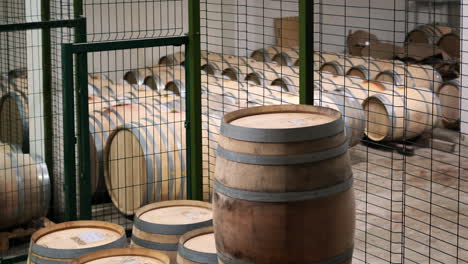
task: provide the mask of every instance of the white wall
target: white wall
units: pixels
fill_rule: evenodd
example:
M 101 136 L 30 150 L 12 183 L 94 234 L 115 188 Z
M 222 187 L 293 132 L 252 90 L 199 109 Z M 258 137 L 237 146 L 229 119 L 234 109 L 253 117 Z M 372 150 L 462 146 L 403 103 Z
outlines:
M 85 15 L 87 19 L 87 23 L 88 41 L 92 42 L 131 39 L 136 39 L 169 36 L 181 35 L 187 31 L 187 5 L 185 0 L 159 1 L 145 1 L 95 0 L 85 0 Z M 140 68 L 156 64 L 161 56 L 179 51 L 179 48 L 168 47 L 164 48 L 143 49 L 95 53 L 89 54 L 89 72 L 110 72 L 110 77 L 117 81 L 123 77 L 123 72 L 131 69 Z

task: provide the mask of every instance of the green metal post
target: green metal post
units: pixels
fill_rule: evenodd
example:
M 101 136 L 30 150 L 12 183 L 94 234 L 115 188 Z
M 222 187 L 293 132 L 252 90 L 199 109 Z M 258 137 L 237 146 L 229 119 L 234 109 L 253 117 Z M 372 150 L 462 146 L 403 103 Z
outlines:
M 54 163 L 54 159 L 53 155 L 54 151 L 53 140 L 53 113 L 52 90 L 52 68 L 51 45 L 51 29 L 48 27 L 43 28 L 41 33 L 42 37 L 42 56 L 43 100 L 44 124 L 44 142 L 45 160 L 50 176 L 51 182 L 51 186 L 55 186 Z M 50 1 L 41 1 L 41 18 L 42 22 L 50 20 Z M 55 199 L 54 192 L 52 192 L 51 198 L 52 202 Z
M 77 220 L 76 191 L 76 184 L 75 143 L 76 145 L 75 129 L 74 94 L 73 61 L 72 44 L 62 44 L 62 54 L 63 96 L 63 108 L 64 150 L 64 189 L 65 211 L 65 221 Z
M 92 194 L 91 189 L 90 171 L 91 166 L 90 157 L 89 119 L 88 104 L 88 66 L 87 53 L 83 52 L 76 55 L 77 89 L 76 88 L 77 100 L 79 106 L 77 110 L 79 118 L 79 122 L 78 126 L 79 132 L 79 144 L 80 150 L 79 154 L 80 166 L 80 177 L 79 175 L 80 182 L 79 186 L 80 190 L 80 220 L 90 220 L 92 217 L 92 203 L 91 198 Z M 86 22 L 80 24 L 80 26 L 76 28 L 76 42 L 81 43 L 86 42 Z
M 187 50 L 187 83 L 188 88 L 186 89 L 187 103 L 187 123 L 186 121 L 187 133 L 188 171 L 187 178 L 188 198 L 195 200 L 203 200 L 202 149 L 202 141 L 201 96 L 201 71 L 200 67 L 201 54 L 200 50 L 201 46 L 200 41 L 200 0 L 189 0 L 188 13 L 189 11 L 189 38 Z
M 300 20 L 300 59 L 301 57 L 300 66 L 300 104 L 306 104 L 313 105 L 314 101 L 314 76 L 313 72 L 314 56 L 314 1 L 308 0 L 300 0 L 299 12 Z

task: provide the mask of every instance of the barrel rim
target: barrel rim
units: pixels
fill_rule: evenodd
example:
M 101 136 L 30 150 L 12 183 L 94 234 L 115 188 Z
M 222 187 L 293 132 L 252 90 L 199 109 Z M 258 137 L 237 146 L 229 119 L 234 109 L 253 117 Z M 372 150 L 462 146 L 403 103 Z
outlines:
M 71 222 L 66 222 L 50 226 L 50 227 L 43 228 L 37 231 L 32 235 L 31 240 L 30 253 L 40 257 L 59 259 L 71 259 L 90 252 L 102 249 L 106 249 L 114 247 L 120 247 L 126 245 L 126 235 L 125 230 L 122 226 L 108 222 L 98 221 L 73 221 Z M 119 238 L 115 240 L 110 241 L 106 244 L 96 246 L 77 249 L 67 249 L 51 248 L 40 245 L 36 243 L 37 240 L 46 235 L 55 232 L 65 230 L 70 228 L 101 228 L 115 232 L 119 234 Z
M 141 207 L 135 211 L 135 218 L 138 218 L 143 214 L 149 211 L 156 209 L 166 208 L 169 207 L 186 206 L 190 206 L 203 208 L 208 209 L 212 209 L 212 207 L 211 203 L 201 201 L 193 200 L 171 200 L 167 201 L 163 201 L 149 204 L 142 207 Z M 171 226 L 173 225 L 168 225 Z
M 343 132 L 344 128 L 344 124 L 342 118 L 342 114 L 338 111 L 328 108 L 306 105 L 274 105 L 270 106 L 260 106 L 238 110 L 227 114 L 223 117 L 220 130 L 221 135 L 238 140 L 251 142 L 282 143 L 308 141 L 318 140 L 322 138 L 333 136 Z M 335 119 L 330 122 L 321 125 L 295 128 L 270 129 L 242 127 L 235 125 L 229 123 L 235 120 L 244 117 L 262 114 L 283 113 L 305 113 L 328 114 Z
M 147 257 L 155 259 L 164 263 L 165 264 L 169 264 L 170 260 L 167 255 L 159 251 L 143 248 L 118 248 L 114 249 L 108 249 L 100 251 L 89 253 L 85 255 L 79 257 L 73 260 L 70 264 L 84 264 L 96 260 L 103 258 L 125 256 L 132 256 Z
M 119 233 L 119 235 L 126 235 L 125 230 L 122 226 L 108 222 L 96 220 L 79 220 L 77 221 L 72 221 L 55 224 L 38 230 L 31 237 L 31 243 L 36 243 L 36 241 L 46 235 L 51 233 L 69 229 L 74 228 L 89 228 L 98 227 Z
M 365 131 L 365 135 L 371 139 L 371 140 L 379 142 L 379 141 L 383 141 L 392 136 L 393 131 L 392 131 L 396 126 L 396 118 L 397 118 L 394 113 L 393 104 L 386 98 L 384 94 L 376 94 L 371 96 L 370 96 L 364 100 L 362 104 L 367 117 L 369 114 L 369 110 L 365 108 L 368 104 L 370 100 L 377 100 L 383 107 L 387 114 L 388 124 L 389 122 L 390 127 L 388 126 L 384 126 L 386 127 L 386 131 L 385 135 L 380 135 L 380 137 L 374 137 L 369 136 L 368 131 L 368 127 L 369 122 L 365 122 L 367 123 Z
M 144 232 L 149 233 L 164 235 L 182 235 L 192 230 L 212 225 L 213 221 L 213 217 L 207 220 L 203 221 L 193 222 L 194 223 L 175 225 L 154 223 L 142 220 L 140 216 L 147 212 L 157 209 L 172 207 L 185 206 L 195 207 L 207 209 L 212 210 L 212 205 L 209 203 L 200 201 L 182 200 L 173 200 L 171 201 L 166 201 L 149 204 L 142 207 L 137 210 L 135 214 L 134 227 L 135 227 Z
M 364 80 L 369 80 L 370 78 L 370 70 L 365 66 L 361 64 L 359 65 L 355 65 L 351 67 L 350 68 L 346 73 L 345 75 L 347 76 L 351 76 L 360 78 L 360 76 L 355 75 L 351 75 L 350 72 L 354 70 L 357 70 L 363 74 L 364 78 Z
M 319 71 L 323 71 L 323 68 L 326 66 L 331 66 L 336 70 L 336 74 L 332 73 L 330 73 L 336 76 L 341 76 L 345 75 L 344 68 L 338 61 L 334 60 L 332 61 L 328 61 L 324 63 L 320 66 Z M 326 70 L 325 72 L 327 72 Z
M 114 192 L 110 187 L 111 187 L 109 168 L 109 157 L 110 153 L 111 143 L 119 132 L 124 131 L 129 131 L 139 142 L 140 138 L 140 133 L 139 129 L 144 129 L 146 127 L 136 126 L 131 122 L 124 122 L 124 124 L 117 127 L 110 133 L 105 144 L 103 161 L 104 163 L 104 178 L 107 191 L 114 205 L 119 204 L 119 200 Z M 146 178 L 144 176 L 143 179 L 147 182 L 141 185 L 142 188 L 146 189 L 146 194 L 142 192 L 141 197 L 142 199 L 141 204 L 145 204 L 152 200 L 153 194 L 153 190 L 154 174 L 153 172 L 147 173 Z M 135 212 L 135 208 L 132 210 L 128 209 L 124 210 L 118 206 L 115 207 L 122 213 L 126 215 L 133 215 Z M 145 158 L 147 167 L 146 170 L 154 170 L 154 168 L 151 160 Z M 147 152 L 147 147 L 140 144 L 140 150 L 144 153 L 144 157 L 148 157 L 149 155 Z M 161 166 L 158 166 L 158 169 L 161 169 Z M 162 173 L 157 173 L 160 175 Z
M 214 227 L 212 226 L 196 229 L 186 233 L 180 237 L 178 245 L 177 255 L 183 258 L 193 262 L 199 263 L 218 264 L 218 258 L 217 253 L 213 253 L 201 252 L 190 249 L 185 247 L 184 244 L 189 240 L 198 236 L 209 234 L 214 234 Z

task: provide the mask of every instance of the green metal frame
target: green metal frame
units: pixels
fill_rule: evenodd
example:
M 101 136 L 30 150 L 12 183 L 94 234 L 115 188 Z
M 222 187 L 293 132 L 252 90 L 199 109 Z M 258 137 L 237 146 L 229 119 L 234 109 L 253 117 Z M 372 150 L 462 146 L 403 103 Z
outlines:
M 188 46 L 190 41 L 188 36 L 134 40 L 127 40 L 107 42 L 62 44 L 63 99 L 63 110 L 64 144 L 65 202 L 67 206 L 65 213 L 66 220 L 91 219 L 91 200 L 89 145 L 89 118 L 80 118 L 78 125 L 78 140 L 75 136 L 75 105 L 74 98 L 75 93 L 74 82 L 74 55 L 76 55 L 78 71 L 76 92 L 79 106 L 78 112 L 80 117 L 88 117 L 88 84 L 87 79 L 88 67 L 86 58 L 88 53 L 95 52 L 167 46 L 177 46 L 186 45 L 187 49 L 186 58 L 186 83 L 187 107 L 186 118 L 187 140 L 188 144 L 187 149 L 188 164 L 187 185 L 189 199 L 199 199 L 202 192 L 202 183 L 201 166 L 199 172 L 195 169 L 200 166 L 202 157 L 201 146 L 201 91 L 200 74 L 196 74 L 194 68 L 200 67 L 198 63 L 189 63 L 194 60 L 193 56 L 188 56 L 191 50 Z M 80 178 L 80 199 L 79 218 L 77 213 L 76 200 L 76 177 L 75 146 L 79 142 Z
M 300 99 L 300 103 L 303 104 L 314 105 L 314 76 L 313 72 L 314 58 L 314 1 L 306 0 L 300 0 L 299 6 L 300 30 Z

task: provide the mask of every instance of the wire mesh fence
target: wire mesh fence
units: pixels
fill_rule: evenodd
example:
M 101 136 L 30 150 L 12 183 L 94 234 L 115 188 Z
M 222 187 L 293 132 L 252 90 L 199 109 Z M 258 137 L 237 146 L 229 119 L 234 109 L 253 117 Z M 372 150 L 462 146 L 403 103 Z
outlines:
M 353 263 L 465 263 L 468 258 L 468 219 L 466 147 L 466 100 L 463 65 L 463 3 L 455 1 L 326 1 L 316 0 L 314 14 L 314 64 L 314 103 L 343 112 L 355 181 L 356 205 L 356 234 Z M 75 127 L 83 117 L 89 120 L 89 155 L 77 152 L 75 162 L 81 166 L 84 158 L 90 159 L 90 210 L 92 219 L 117 223 L 130 230 L 134 211 L 143 205 L 155 201 L 186 198 L 188 146 L 186 139 L 186 90 L 185 45 L 92 52 L 88 53 L 88 116 L 81 116 L 78 92 L 75 96 Z M 300 53 L 299 0 L 202 0 L 201 5 L 201 50 L 203 154 L 203 199 L 211 201 L 218 134 L 222 116 L 231 111 L 252 106 L 299 103 Z M 45 183 L 47 176 L 37 158 L 47 161 L 51 192 L 49 217 L 56 221 L 64 221 L 67 207 L 65 160 L 69 153 L 65 153 L 63 79 L 62 44 L 75 42 L 77 37 L 73 28 L 52 28 L 49 36 L 37 30 L 0 32 L 0 69 L 2 89 L 0 104 L 0 139 L 31 155 L 31 159 L 21 154 L 5 155 L 3 172 L 11 171 L 11 164 L 17 164 L 37 180 L 28 193 L 38 195 L 37 209 L 47 203 Z M 90 1 L 78 2 L 58 0 L 50 4 L 50 20 L 71 19 L 80 11 L 73 8 L 81 7 L 87 20 L 87 41 L 95 43 L 183 36 L 188 28 L 187 1 Z M 41 13 L 32 12 L 31 1 L 7 1 L 0 4 L 2 25 L 41 20 Z M 2 252 L 1 257 L 23 253 L 27 247 L 27 238 L 12 244 L 13 251 Z M 77 208 L 84 207 L 80 200 L 83 182 L 77 180 Z M 37 61 L 47 59 L 41 49 L 50 50 L 50 66 Z M 7 110 L 3 113 L 2 106 L 6 101 Z M 11 174 L 4 179 L 13 182 Z M 81 73 L 75 69 L 74 77 Z M 50 74 L 43 73 L 50 67 Z
M 346 121 L 355 181 L 357 217 L 354 263 L 466 263 L 467 255 L 466 150 L 465 131 L 458 126 L 463 126 L 462 82 L 455 81 L 460 75 L 460 8 L 460 2 L 444 1 L 315 1 L 314 28 L 314 50 L 315 104 L 334 108 L 342 112 Z M 298 103 L 299 69 L 299 1 L 207 1 L 202 1 L 202 49 L 207 55 L 202 65 L 208 75 L 206 83 L 208 94 L 204 100 L 205 124 L 208 129 L 204 143 L 210 147 L 205 157 L 206 197 L 209 197 L 214 170 L 216 139 L 222 114 L 239 108 L 260 105 Z

